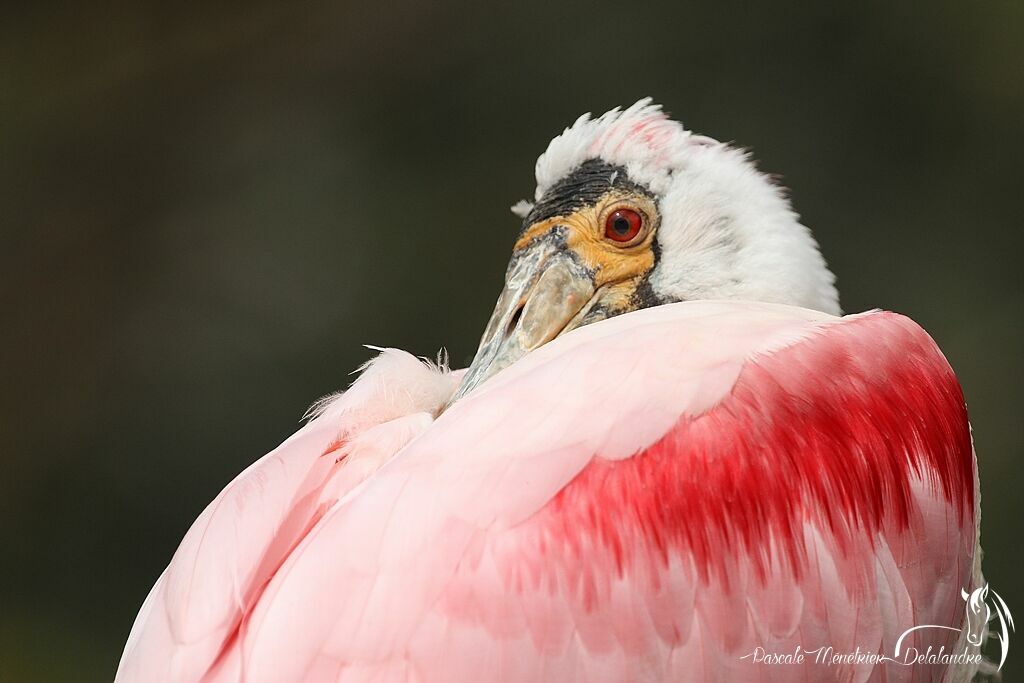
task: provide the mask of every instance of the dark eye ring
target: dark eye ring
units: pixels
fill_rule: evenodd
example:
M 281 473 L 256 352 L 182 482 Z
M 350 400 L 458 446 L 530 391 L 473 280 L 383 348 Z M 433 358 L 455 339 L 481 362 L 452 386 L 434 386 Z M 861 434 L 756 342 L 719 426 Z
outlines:
M 623 243 L 633 241 L 643 228 L 643 218 L 637 211 L 627 208 L 619 208 L 607 216 L 605 223 L 605 236 L 613 241 Z

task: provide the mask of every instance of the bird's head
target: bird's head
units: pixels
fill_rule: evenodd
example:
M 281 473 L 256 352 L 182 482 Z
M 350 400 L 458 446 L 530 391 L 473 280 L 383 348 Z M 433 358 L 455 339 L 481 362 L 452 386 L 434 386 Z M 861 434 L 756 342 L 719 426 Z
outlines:
M 472 364 L 455 399 L 533 349 L 580 326 L 631 311 L 667 303 L 701 299 L 729 299 L 787 303 L 836 314 L 840 311 L 834 281 L 808 229 L 800 223 L 782 189 L 757 170 L 746 152 L 690 132 L 646 98 L 625 110 L 615 109 L 595 119 L 586 114 L 553 140 L 536 162 L 537 185 L 533 202 L 521 201 L 512 210 L 523 219 L 507 271 L 506 282 Z

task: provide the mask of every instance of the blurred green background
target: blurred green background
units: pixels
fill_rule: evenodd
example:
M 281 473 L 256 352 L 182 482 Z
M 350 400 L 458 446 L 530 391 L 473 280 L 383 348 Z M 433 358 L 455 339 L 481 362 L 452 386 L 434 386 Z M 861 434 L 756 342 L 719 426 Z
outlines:
M 550 138 L 586 110 L 600 112 L 650 94 L 694 130 L 753 148 L 764 170 L 780 174 L 838 277 L 846 311 L 883 307 L 912 315 L 934 335 L 960 375 L 968 397 L 981 469 L 987 575 L 1012 608 L 1024 614 L 1022 387 L 1024 3 L 853 3 L 667 3 L 649 6 L 598 2 L 429 3 L 409 1 L 376 5 L 297 2 L 274 4 L 59 3 L 6 8 L 0 21 L 0 198 L 3 391 L 0 397 L 0 681 L 109 681 L 137 609 L 191 521 L 233 475 L 292 432 L 309 402 L 349 382 L 348 372 L 369 356 L 361 344 L 395 345 L 428 356 L 445 344 L 457 365 L 468 361 L 496 296 L 517 223 L 506 207 L 531 193 L 533 161 Z M 1007 681 L 1024 672 L 1024 647 L 1010 651 Z

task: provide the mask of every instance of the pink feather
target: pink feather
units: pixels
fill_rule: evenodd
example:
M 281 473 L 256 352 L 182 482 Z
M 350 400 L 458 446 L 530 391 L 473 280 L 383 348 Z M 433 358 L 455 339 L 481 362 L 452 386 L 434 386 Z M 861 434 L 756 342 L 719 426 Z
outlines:
M 962 394 L 949 366 L 929 337 L 909 319 L 885 312 L 842 317 L 770 304 L 692 302 L 648 309 L 576 330 L 530 354 L 434 419 L 456 380 L 392 350 L 309 425 L 235 479 L 197 520 L 140 611 L 118 670 L 117 681 L 625 681 L 950 680 L 952 673 L 934 665 L 758 665 L 743 657 L 758 647 L 781 653 L 832 645 L 836 651 L 886 651 L 908 627 L 926 623 L 960 628 L 963 617 L 960 589 L 972 586 L 977 550 L 974 460 Z M 910 635 L 914 647 L 954 648 L 956 633 L 938 629 Z

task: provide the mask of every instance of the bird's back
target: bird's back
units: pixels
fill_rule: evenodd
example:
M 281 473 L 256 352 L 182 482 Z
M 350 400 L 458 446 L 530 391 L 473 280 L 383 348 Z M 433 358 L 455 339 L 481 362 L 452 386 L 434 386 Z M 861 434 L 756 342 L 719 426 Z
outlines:
M 117 680 L 176 681 L 779 680 L 955 680 L 946 666 L 815 659 L 856 652 L 889 654 L 902 632 L 921 623 L 947 627 L 911 633 L 904 647 L 954 649 L 964 614 L 959 592 L 977 582 L 976 476 L 963 397 L 951 369 L 928 335 L 906 317 L 878 312 L 838 318 L 802 309 L 767 304 L 693 302 L 650 308 L 576 330 L 530 354 L 434 419 L 454 388 L 453 378 L 393 351 L 299 433 L 237 478 L 196 522 L 139 614 Z M 764 657 L 805 652 L 801 662 L 767 664 Z

